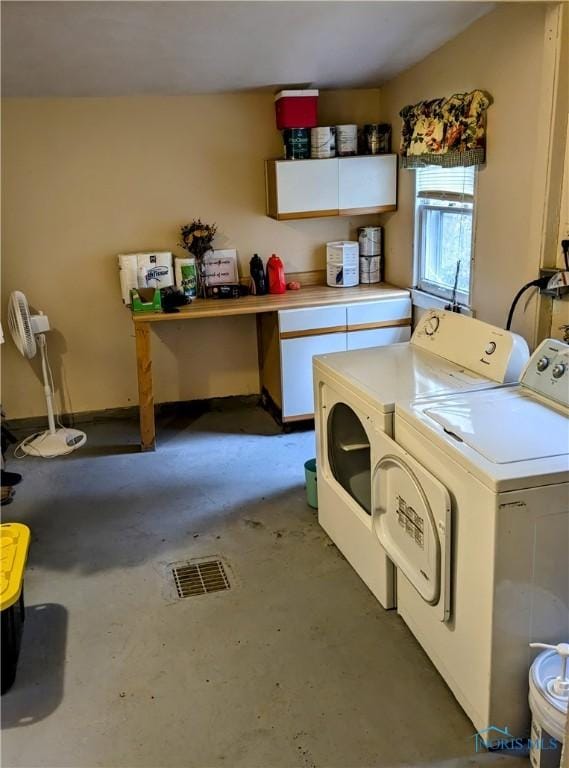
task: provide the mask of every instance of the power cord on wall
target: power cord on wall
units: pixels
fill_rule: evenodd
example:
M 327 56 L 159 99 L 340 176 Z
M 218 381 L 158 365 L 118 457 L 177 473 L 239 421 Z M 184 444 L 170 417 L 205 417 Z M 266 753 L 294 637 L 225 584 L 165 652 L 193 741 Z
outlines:
M 544 276 L 529 282 L 522 287 L 517 293 L 512 302 L 509 312 L 506 325 L 506 330 L 510 330 L 513 317 L 517 304 L 524 293 L 532 287 L 536 287 L 541 289 L 546 288 L 549 282 L 550 278 L 549 276 Z
M 541 277 L 526 284 L 518 291 L 511 305 L 508 316 L 506 326 L 506 330 L 510 330 L 513 317 L 516 307 L 522 295 L 528 290 L 533 287 L 537 287 L 541 291 L 554 298 L 558 298 L 568 292 L 569 284 L 569 239 L 562 239 L 561 244 L 565 267 L 565 272 L 561 269 L 547 271 L 547 275 L 543 273 Z

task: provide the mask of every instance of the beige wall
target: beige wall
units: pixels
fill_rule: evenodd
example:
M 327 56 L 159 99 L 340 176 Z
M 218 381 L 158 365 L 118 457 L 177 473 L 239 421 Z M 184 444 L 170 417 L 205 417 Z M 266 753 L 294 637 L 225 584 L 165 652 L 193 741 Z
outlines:
M 117 253 L 150 249 L 183 251 L 176 247 L 179 225 L 197 216 L 220 226 L 216 246 L 238 248 L 242 274 L 248 273 L 248 260 L 254 251 L 265 257 L 278 251 L 290 272 L 324 267 L 325 241 L 353 237 L 356 226 L 376 220 L 366 217 L 276 223 L 264 215 L 264 159 L 281 153 L 280 135 L 275 128 L 271 94 L 232 95 L 90 99 L 33 99 L 4 101 L 2 120 L 2 296 L 4 321 L 7 295 L 14 289 L 25 290 L 32 304 L 48 313 L 53 329 L 49 336 L 50 354 L 66 412 L 125 406 L 136 402 L 134 343 L 129 313 L 121 303 L 116 258 Z M 186 323 L 169 323 L 153 334 L 156 402 L 258 392 L 255 319 L 251 318 Z M 3 347 L 2 402 L 10 418 L 44 414 L 44 402 L 35 367 L 19 357 L 9 337 Z M 379 94 L 378 90 L 322 93 L 320 116 L 322 125 L 350 119 L 362 122 L 378 119 Z
M 488 111 L 487 165 L 478 173 L 473 306 L 479 318 L 498 325 L 504 325 L 510 303 L 518 288 L 538 276 L 540 254 L 530 244 L 533 224 L 532 187 L 539 163 L 544 159 L 538 141 L 538 128 L 546 6 L 537 4 L 504 4 L 472 25 L 464 32 L 415 66 L 393 80 L 381 89 L 382 119 L 393 124 L 394 134 L 398 135 L 401 122 L 397 114 L 404 105 L 422 100 L 480 88 L 489 92 L 495 101 Z M 401 285 L 411 285 L 413 252 L 413 198 L 414 172 L 399 171 L 399 211 L 385 217 L 387 279 Z M 520 304 L 513 328 L 524 335 L 531 344 L 535 323 L 535 299 L 525 308 Z

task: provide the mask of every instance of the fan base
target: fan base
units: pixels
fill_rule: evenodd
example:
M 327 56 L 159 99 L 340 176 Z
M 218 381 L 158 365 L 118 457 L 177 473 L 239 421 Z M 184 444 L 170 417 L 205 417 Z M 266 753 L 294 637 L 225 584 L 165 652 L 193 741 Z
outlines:
M 26 454 L 32 456 L 38 456 L 44 458 L 51 458 L 68 454 L 85 444 L 87 438 L 85 433 L 76 429 L 66 428 L 59 428 L 53 433 L 46 431 L 36 435 L 21 444 L 21 450 Z

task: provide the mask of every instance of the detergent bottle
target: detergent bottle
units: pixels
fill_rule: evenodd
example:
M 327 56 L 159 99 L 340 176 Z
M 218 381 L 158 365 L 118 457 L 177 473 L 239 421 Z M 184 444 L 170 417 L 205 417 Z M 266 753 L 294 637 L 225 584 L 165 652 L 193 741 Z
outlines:
M 277 254 L 272 254 L 267 263 L 267 277 L 270 294 L 283 294 L 286 290 L 286 282 L 283 262 Z

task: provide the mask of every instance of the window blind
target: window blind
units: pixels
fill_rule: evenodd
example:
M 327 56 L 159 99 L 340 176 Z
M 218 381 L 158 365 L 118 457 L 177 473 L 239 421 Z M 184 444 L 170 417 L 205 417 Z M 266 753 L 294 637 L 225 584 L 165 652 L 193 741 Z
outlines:
M 418 198 L 423 198 L 453 200 L 472 203 L 474 199 L 474 178 L 475 166 L 446 168 L 438 166 L 427 166 L 416 170 L 416 193 Z

